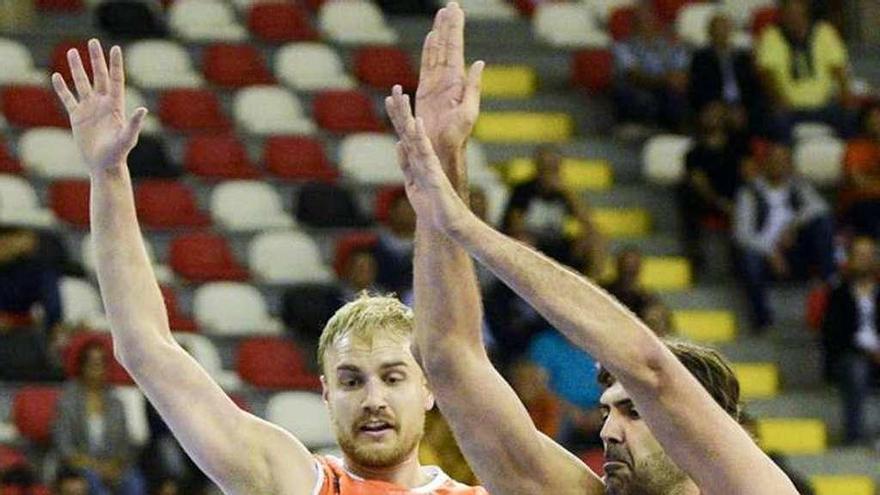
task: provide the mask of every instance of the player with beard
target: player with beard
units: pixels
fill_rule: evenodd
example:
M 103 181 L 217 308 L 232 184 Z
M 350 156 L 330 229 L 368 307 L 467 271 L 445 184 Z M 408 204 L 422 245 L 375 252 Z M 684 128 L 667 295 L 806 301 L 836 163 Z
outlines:
M 416 341 L 433 392 L 474 472 L 492 494 L 523 494 L 706 495 L 793 495 L 797 493 L 788 478 L 758 447 L 737 421 L 735 380 L 726 365 L 697 347 L 682 353 L 666 345 L 633 314 L 591 281 L 482 223 L 468 208 L 464 146 L 479 112 L 479 61 L 466 73 L 464 59 L 464 13 L 453 3 L 445 9 L 443 26 L 453 31 L 440 42 L 432 35 L 427 36 L 421 70 L 436 73 L 446 98 L 434 100 L 443 104 L 426 109 L 422 84 L 417 92 L 415 119 L 408 98 L 397 85 L 384 103 L 400 140 L 397 147 L 408 197 L 417 214 L 414 274 Z M 515 393 L 491 365 L 481 338 L 482 309 L 470 255 L 479 260 L 578 346 L 592 354 L 617 380 L 602 395 L 607 418 L 602 433 L 608 457 L 606 484 L 575 457 L 538 431 Z M 732 408 L 706 391 L 730 379 Z M 711 369 L 703 381 L 696 370 Z
M 77 96 L 72 93 L 59 73 L 52 74 L 53 85 L 69 115 L 74 138 L 89 172 L 91 187 L 91 227 L 96 249 L 97 274 L 113 338 L 115 356 L 135 380 L 196 464 L 227 494 L 342 495 L 398 494 L 485 495 L 485 490 L 455 483 L 437 468 L 421 466 L 416 458 L 426 410 L 434 405 L 423 374 L 411 353 L 412 316 L 408 309 L 392 298 L 364 296 L 346 305 L 329 321 L 321 342 L 324 395 L 345 459 L 313 456 L 302 443 L 286 431 L 240 409 L 172 337 L 163 300 L 141 238 L 126 159 L 136 142 L 147 111 L 141 107 L 126 119 L 122 51 L 115 45 L 110 51 L 109 69 L 99 41 L 90 39 L 88 46 L 94 77 L 90 83 L 77 50 L 67 52 Z

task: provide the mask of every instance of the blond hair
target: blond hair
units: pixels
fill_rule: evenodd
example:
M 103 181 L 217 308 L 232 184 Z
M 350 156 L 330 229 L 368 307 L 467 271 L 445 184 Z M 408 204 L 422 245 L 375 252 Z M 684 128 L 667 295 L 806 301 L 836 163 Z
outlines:
M 319 368 L 323 371 L 325 355 L 328 349 L 341 339 L 349 336 L 360 342 L 371 342 L 376 336 L 389 336 L 394 338 L 407 339 L 411 338 L 413 330 L 413 311 L 392 294 L 380 295 L 362 291 L 357 298 L 347 303 L 330 318 L 324 328 L 320 337 L 317 354 Z

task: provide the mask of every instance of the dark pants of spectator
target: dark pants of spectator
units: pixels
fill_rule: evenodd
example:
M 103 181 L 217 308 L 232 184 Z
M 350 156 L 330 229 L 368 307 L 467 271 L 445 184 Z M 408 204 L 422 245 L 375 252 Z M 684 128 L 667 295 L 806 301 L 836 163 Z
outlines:
M 681 127 L 685 119 L 688 106 L 686 94 L 672 91 L 667 88 L 662 88 L 651 90 L 620 84 L 614 89 L 614 100 L 619 120 L 629 122 L 636 122 L 646 124 L 657 124 L 668 129 L 676 130 Z
M 785 253 L 788 264 L 794 275 L 805 276 L 809 266 L 816 266 L 822 279 L 828 281 L 835 272 L 833 245 L 833 228 L 831 218 L 823 216 L 800 228 L 795 246 Z M 771 280 L 772 272 L 764 253 L 743 249 L 740 254 L 740 270 L 747 295 L 752 311 L 753 325 L 755 329 L 764 329 L 773 323 L 772 312 L 768 304 L 766 291 L 767 285 Z
M 835 366 L 838 384 L 841 393 L 846 443 L 852 443 L 864 438 L 864 417 L 865 401 L 869 395 L 872 382 L 872 374 L 876 368 L 868 356 L 857 352 L 850 352 L 840 356 Z
M 798 123 L 813 122 L 823 123 L 832 127 L 837 133 L 839 137 L 846 139 L 853 136 L 857 125 L 857 120 L 854 113 L 837 104 L 832 104 L 825 107 L 807 110 L 796 110 L 772 113 L 768 116 L 770 128 L 766 131 L 773 137 L 789 140 L 793 138 L 793 130 Z
M 122 476 L 114 491 L 108 488 L 97 472 L 88 469 L 84 471 L 87 480 L 89 485 L 89 495 L 109 495 L 113 494 L 120 495 L 147 495 L 146 484 L 142 475 L 136 468 L 129 468 Z
M 704 220 L 711 217 L 726 219 L 725 213 L 706 201 L 688 182 L 679 185 L 676 192 L 680 218 L 682 222 L 681 229 L 681 239 L 687 255 L 693 264 L 694 272 L 698 274 L 702 272 L 705 260 L 700 244 Z
M 847 214 L 847 219 L 854 229 L 857 234 L 869 236 L 880 240 L 880 199 L 866 199 L 852 204 Z

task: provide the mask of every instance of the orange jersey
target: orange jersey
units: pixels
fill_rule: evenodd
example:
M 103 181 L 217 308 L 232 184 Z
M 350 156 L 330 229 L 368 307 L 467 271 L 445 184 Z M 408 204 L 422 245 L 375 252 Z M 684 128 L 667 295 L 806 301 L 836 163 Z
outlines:
M 352 474 L 346 470 L 341 459 L 333 456 L 315 456 L 319 469 L 314 495 L 489 495 L 483 487 L 471 487 L 455 481 L 443 472 L 440 468 L 433 466 L 424 467 L 432 475 L 432 481 L 423 486 L 410 489 L 386 482 L 374 480 L 366 480 Z

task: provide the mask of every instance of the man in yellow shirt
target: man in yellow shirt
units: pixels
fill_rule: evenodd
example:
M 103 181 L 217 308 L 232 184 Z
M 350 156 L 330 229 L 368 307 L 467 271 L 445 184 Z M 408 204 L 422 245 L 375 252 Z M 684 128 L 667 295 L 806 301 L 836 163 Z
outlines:
M 787 138 L 793 126 L 799 122 L 816 121 L 827 123 L 845 137 L 852 133 L 852 115 L 845 109 L 852 102 L 847 75 L 848 62 L 846 48 L 834 27 L 823 21 L 814 22 L 811 18 L 810 5 L 804 0 L 786 0 L 782 2 L 781 23 L 766 29 L 758 42 L 756 53 L 757 65 L 775 113 L 770 131 Z

